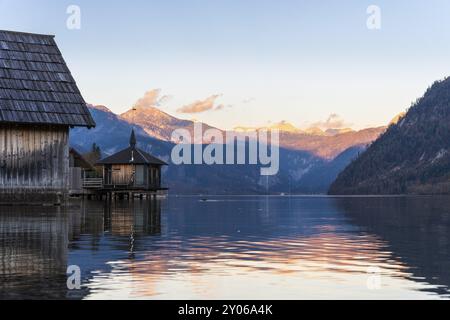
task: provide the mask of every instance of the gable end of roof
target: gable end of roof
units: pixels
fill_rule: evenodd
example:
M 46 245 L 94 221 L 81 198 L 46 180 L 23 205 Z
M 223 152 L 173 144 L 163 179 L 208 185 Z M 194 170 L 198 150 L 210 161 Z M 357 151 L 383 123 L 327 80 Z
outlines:
M 71 73 L 52 35 L 46 35 L 0 30 L 0 123 L 40 124 L 91 127 L 95 127 L 95 122 L 92 117 Z

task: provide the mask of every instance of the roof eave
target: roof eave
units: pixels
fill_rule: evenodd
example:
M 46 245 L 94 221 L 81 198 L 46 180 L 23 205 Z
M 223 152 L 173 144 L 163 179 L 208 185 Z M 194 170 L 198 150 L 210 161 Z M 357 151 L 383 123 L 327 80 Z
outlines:
M 107 162 L 101 161 L 97 162 L 96 161 L 95 165 L 151 165 L 164 166 L 168 166 L 168 164 L 164 162 L 165 163 L 158 163 L 140 162 L 113 162 L 105 161 Z
M 89 124 L 91 125 L 85 124 L 70 124 L 62 123 L 42 122 L 32 122 L 12 121 L 0 121 L 0 124 L 19 125 L 40 126 L 54 126 L 75 127 L 84 127 L 90 129 L 95 128 L 97 124 Z
M 10 30 L 1 29 L 0 32 L 6 32 L 16 34 L 28 35 L 37 36 L 50 37 L 55 38 L 55 35 L 51 34 L 34 33 L 30 32 L 25 32 Z

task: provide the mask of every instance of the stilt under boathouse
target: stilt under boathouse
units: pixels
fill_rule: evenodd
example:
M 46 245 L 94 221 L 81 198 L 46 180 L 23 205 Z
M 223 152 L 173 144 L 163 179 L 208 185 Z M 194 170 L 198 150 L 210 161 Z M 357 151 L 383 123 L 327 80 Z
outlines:
M 0 30 L 0 203 L 16 204 L 45 203 L 61 203 L 67 196 L 69 189 L 69 129 L 76 126 L 91 128 L 96 127 L 83 98 L 58 48 L 53 36 Z
M 165 191 L 169 189 L 162 187 L 162 167 L 168 164 L 137 147 L 137 143 L 134 130 L 132 130 L 129 143 L 129 147 L 101 160 L 97 162 L 96 166 L 101 166 L 103 171 L 102 186 L 98 191 L 111 197 L 126 197 L 131 198 L 137 195 L 141 197 L 151 195 L 155 195 L 160 191 Z

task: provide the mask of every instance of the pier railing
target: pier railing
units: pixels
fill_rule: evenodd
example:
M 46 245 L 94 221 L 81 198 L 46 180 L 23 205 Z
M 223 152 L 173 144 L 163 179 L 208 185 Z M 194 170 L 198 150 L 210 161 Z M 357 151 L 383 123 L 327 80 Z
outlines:
M 86 189 L 99 189 L 103 188 L 103 178 L 84 178 L 83 181 L 83 188 Z

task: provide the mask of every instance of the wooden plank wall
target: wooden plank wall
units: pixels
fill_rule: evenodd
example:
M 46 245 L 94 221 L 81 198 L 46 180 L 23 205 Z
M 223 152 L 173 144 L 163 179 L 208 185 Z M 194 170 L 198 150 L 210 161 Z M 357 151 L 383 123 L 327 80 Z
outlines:
M 69 154 L 68 137 L 69 131 L 68 127 L 33 126 L 7 125 L 0 125 L 0 195 L 11 193 L 20 194 L 50 192 L 58 192 L 67 193 L 69 181 Z
M 113 165 L 112 168 L 112 184 L 123 185 L 127 185 L 131 182 L 134 172 L 134 166 L 132 165 Z

